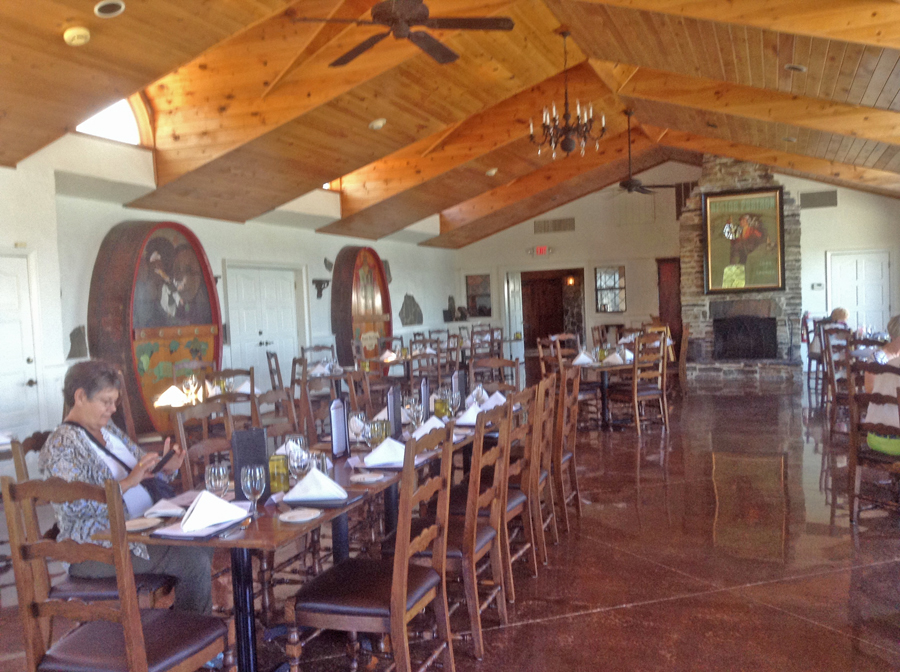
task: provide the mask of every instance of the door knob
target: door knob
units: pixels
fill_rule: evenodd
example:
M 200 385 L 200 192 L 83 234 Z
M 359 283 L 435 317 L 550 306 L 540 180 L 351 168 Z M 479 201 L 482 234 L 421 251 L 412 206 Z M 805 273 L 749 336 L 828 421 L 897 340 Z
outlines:
M 29 387 L 33 387 L 37 385 L 37 383 L 34 379 L 30 379 L 24 384 Z
M 26 359 L 26 363 L 28 364 L 32 364 L 34 361 L 35 360 L 31 357 L 29 357 Z
M 271 345 L 275 342 L 269 341 L 260 341 L 258 345 L 262 347 L 262 346 L 266 346 Z

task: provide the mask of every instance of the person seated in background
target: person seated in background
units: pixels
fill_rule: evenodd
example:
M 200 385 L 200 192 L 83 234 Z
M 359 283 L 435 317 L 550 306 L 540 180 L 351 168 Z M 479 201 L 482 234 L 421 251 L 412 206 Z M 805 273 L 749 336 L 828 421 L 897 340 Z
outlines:
M 896 396 L 900 387 L 900 375 L 885 372 L 874 375 L 867 372 L 865 378 L 865 387 L 867 393 L 877 393 L 892 396 Z M 900 428 L 900 416 L 896 405 L 870 404 L 866 412 L 865 422 Z M 867 444 L 872 450 L 891 455 L 900 455 L 900 438 L 885 436 L 869 432 L 867 436 Z M 890 366 L 900 367 L 900 357 L 894 357 L 885 363 Z M 899 318 L 892 318 L 891 323 L 898 319 Z
M 818 320 L 819 324 L 825 323 L 825 324 L 838 326 L 843 328 L 847 328 L 847 321 L 850 315 L 846 309 L 839 307 L 833 309 L 829 317 L 824 320 Z M 822 351 L 822 345 L 819 339 L 819 331 L 817 328 L 812 341 L 809 345 L 809 354 L 820 354 Z
M 67 372 L 64 383 L 64 399 L 70 410 L 62 424 L 50 435 L 40 453 L 39 464 L 43 475 L 102 486 L 109 478 L 119 482 L 128 519 L 140 517 L 154 502 L 145 479 L 153 478 L 153 469 L 161 458 L 156 453 L 145 453 L 111 421 L 120 393 L 118 371 L 105 361 L 91 360 L 73 365 Z M 168 574 L 178 579 L 175 590 L 175 609 L 207 614 L 211 612 L 211 549 L 132 543 L 131 547 L 133 568 L 136 573 Z M 97 543 L 110 547 L 110 542 L 93 541 L 91 536 L 110 527 L 106 504 L 83 500 L 77 503 L 53 504 L 60 530 L 58 540 L 71 539 L 79 543 Z M 94 561 L 85 561 L 71 565 L 67 570 L 71 576 L 81 578 L 101 578 L 115 576 L 115 566 Z M 164 465 L 157 477 L 165 481 L 173 478 L 184 460 L 184 450 L 166 440 L 164 454 L 174 450 L 175 455 Z

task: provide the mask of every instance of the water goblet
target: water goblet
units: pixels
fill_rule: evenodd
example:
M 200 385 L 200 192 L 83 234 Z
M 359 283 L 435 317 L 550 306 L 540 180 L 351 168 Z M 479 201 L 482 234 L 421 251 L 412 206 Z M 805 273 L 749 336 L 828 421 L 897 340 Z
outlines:
M 222 463 L 211 463 L 206 466 L 205 473 L 205 481 L 206 489 L 213 494 L 220 497 L 224 496 L 228 488 L 229 475 L 227 465 Z
M 451 391 L 448 398 L 449 399 L 450 409 L 453 416 L 456 416 L 460 408 L 461 404 L 461 395 L 459 391 L 453 392 Z
M 367 419 L 365 411 L 355 411 L 350 414 L 348 421 L 348 427 L 351 440 L 358 440 L 362 438 L 367 421 Z
M 242 467 L 241 473 L 241 485 L 243 493 L 251 502 L 249 513 L 252 517 L 258 516 L 257 505 L 257 501 L 260 497 L 265 489 L 266 477 L 266 471 L 264 465 L 250 465 Z
M 305 437 L 301 435 L 292 435 L 285 444 L 287 448 L 288 468 L 291 474 L 298 480 L 307 474 L 311 467 L 311 456 L 307 448 L 307 441 Z

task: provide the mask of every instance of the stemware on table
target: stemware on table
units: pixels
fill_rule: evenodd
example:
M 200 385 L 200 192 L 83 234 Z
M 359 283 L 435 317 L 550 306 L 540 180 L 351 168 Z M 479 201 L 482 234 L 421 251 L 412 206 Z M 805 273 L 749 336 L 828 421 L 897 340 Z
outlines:
M 248 465 L 241 468 L 241 485 L 244 495 L 250 500 L 251 504 L 249 511 L 250 515 L 255 517 L 257 514 L 257 502 L 265 489 L 266 475 L 266 468 L 262 465 Z

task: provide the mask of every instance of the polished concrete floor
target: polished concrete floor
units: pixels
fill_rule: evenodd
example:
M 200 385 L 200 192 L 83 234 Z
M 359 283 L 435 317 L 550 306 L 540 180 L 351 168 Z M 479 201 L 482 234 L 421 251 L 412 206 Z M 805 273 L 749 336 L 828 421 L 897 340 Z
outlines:
M 487 655 L 481 663 L 472 658 L 467 640 L 456 643 L 456 667 L 461 671 L 517 672 L 523 670 L 900 670 L 900 523 L 879 511 L 866 512 L 857 532 L 851 533 L 846 510 L 844 440 L 823 441 L 822 419 L 797 396 L 692 396 L 674 405 L 672 427 L 667 437 L 655 429 L 639 442 L 633 431 L 582 433 L 578 457 L 585 514 L 550 552 L 550 561 L 533 580 L 521 565 L 516 572 L 517 603 L 510 609 L 511 624 L 501 628 L 495 613 L 485 613 Z M 308 649 L 303 669 L 311 672 L 347 669 L 339 635 L 326 637 Z M 0 669 L 21 670 L 14 611 L 0 609 Z M 263 646 L 262 668 L 272 671 L 282 660 L 278 640 Z M 458 630 L 465 630 L 464 609 L 453 615 Z

